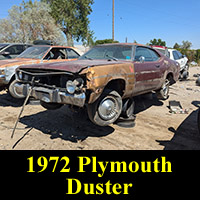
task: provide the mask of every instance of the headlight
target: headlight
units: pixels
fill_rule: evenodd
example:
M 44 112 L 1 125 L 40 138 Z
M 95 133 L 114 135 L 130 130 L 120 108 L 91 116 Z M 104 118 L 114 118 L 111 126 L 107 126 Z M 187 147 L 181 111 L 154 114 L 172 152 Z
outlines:
M 21 71 L 19 71 L 18 76 L 18 77 L 21 81 L 23 79 L 23 75 Z
M 74 82 L 70 80 L 69 81 L 68 80 L 66 84 L 66 88 L 68 92 L 68 93 L 73 94 L 74 94 L 75 90 L 76 90 L 76 86 Z
M 73 94 L 76 92 L 74 91 L 79 91 L 83 88 L 84 84 L 84 82 L 82 78 L 78 78 L 73 81 L 69 80 L 68 82 L 67 80 L 66 86 L 67 92 L 71 94 Z

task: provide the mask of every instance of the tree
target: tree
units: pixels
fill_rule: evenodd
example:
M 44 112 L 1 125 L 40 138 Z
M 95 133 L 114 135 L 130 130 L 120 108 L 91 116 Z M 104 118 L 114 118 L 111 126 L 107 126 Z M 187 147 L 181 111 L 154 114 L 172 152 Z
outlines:
M 166 46 L 166 42 L 161 40 L 162 39 L 152 39 L 154 40 L 150 40 L 150 45 L 155 45 L 162 46 Z
M 176 49 L 178 49 L 182 46 L 177 43 L 176 42 L 173 48 Z
M 102 40 L 99 40 L 95 41 L 95 45 L 105 44 L 112 43 L 119 43 L 119 41 L 115 41 L 112 39 L 106 39 Z
M 192 45 L 192 43 L 188 41 L 182 41 L 182 43 L 181 48 L 184 49 L 190 49 Z
M 89 20 L 88 15 L 90 15 L 92 11 L 92 7 L 91 6 L 94 2 L 94 0 L 41 0 L 45 2 L 46 2 L 50 5 L 51 9 L 50 13 L 54 19 L 55 19 L 57 24 L 61 26 L 63 32 L 66 36 L 68 45 L 73 46 L 73 40 L 75 39 L 77 42 L 81 40 L 84 43 L 88 42 L 86 41 L 91 41 L 92 35 L 93 37 L 93 32 L 89 29 L 89 25 L 90 21 Z
M 24 43 L 31 43 L 35 40 L 50 40 L 56 44 L 63 44 L 64 38 L 61 31 L 57 25 L 56 25 L 54 20 L 49 13 L 50 12 L 50 8 L 46 3 L 42 2 L 34 1 L 29 0 L 28 2 L 23 1 L 19 6 L 14 6 L 8 11 L 9 13 L 8 17 L 0 20 L 0 42 L 10 42 L 17 43 L 15 42 Z

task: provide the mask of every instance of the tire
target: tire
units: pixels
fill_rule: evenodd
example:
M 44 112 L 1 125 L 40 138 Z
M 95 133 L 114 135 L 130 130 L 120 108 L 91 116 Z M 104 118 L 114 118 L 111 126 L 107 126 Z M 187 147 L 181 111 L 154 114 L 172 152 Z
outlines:
M 186 69 L 182 74 L 182 80 L 187 80 L 189 76 L 189 73 Z
M 47 103 L 43 101 L 40 101 L 41 106 L 48 110 L 55 110 L 60 108 L 64 105 L 61 104 L 55 103 Z
M 130 99 L 125 99 L 123 102 L 123 106 L 121 116 L 124 118 L 128 118 L 132 117 L 134 113 L 135 103 L 133 99 L 134 98 L 128 98 Z
M 166 77 L 166 79 L 163 85 L 162 84 L 162 88 L 158 91 L 157 91 L 156 95 L 157 93 L 157 98 L 161 100 L 167 100 L 169 96 L 169 90 L 170 82 Z
M 13 80 L 9 85 L 8 87 L 8 91 L 11 96 L 17 99 L 22 99 L 26 97 L 22 94 L 18 93 L 16 88 L 15 85 L 17 82 L 17 80 Z
M 87 109 L 89 118 L 94 124 L 101 126 L 107 126 L 115 122 L 119 117 L 122 111 L 122 99 L 118 92 L 117 92 L 113 90 L 106 89 L 99 98 L 98 100 L 91 104 L 89 104 Z

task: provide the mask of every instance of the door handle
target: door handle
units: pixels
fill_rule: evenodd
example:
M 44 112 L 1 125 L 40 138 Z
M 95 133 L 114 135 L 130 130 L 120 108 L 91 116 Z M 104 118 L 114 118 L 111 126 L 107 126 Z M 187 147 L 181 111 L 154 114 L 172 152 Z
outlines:
M 156 65 L 156 68 L 159 68 L 160 66 L 161 65 Z

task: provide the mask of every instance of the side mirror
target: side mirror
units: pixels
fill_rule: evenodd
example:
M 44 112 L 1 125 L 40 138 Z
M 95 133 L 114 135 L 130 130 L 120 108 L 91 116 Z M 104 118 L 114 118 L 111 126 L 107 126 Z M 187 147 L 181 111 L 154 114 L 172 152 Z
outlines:
M 142 55 L 139 59 L 140 63 L 144 63 L 145 61 L 145 57 L 143 56 Z
M 0 52 L 0 55 L 6 56 L 10 55 L 10 52 Z

